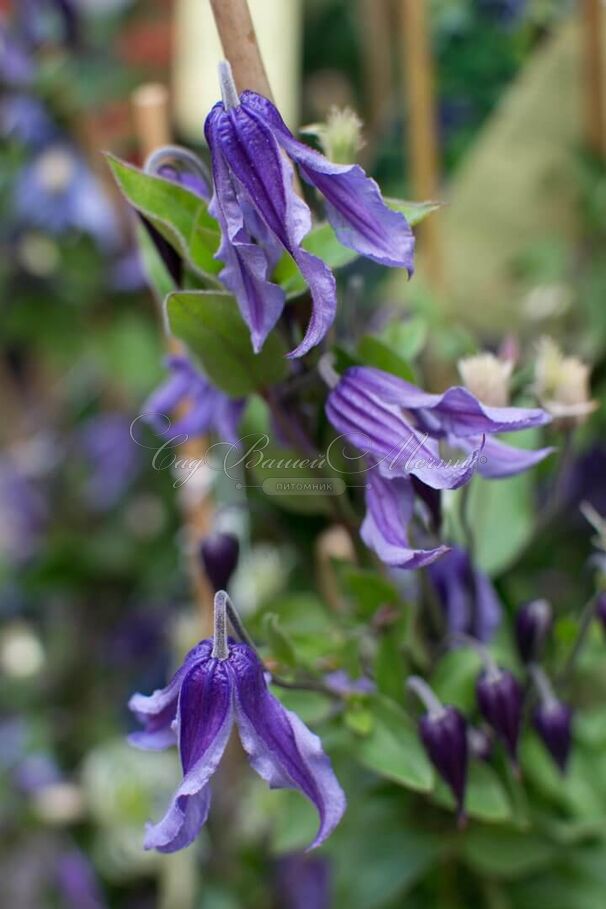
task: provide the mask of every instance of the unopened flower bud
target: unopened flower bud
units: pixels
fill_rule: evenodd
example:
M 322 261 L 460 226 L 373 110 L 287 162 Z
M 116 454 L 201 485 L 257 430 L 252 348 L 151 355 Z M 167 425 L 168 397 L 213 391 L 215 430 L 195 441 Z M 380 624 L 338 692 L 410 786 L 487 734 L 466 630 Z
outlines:
M 513 367 L 513 361 L 499 358 L 491 353 L 486 352 L 464 358 L 458 361 L 458 370 L 464 385 L 483 403 L 490 406 L 505 407 L 509 402 L 509 384 Z
M 481 714 L 494 731 L 505 747 L 513 762 L 517 761 L 517 749 L 522 717 L 522 688 L 512 673 L 494 666 L 490 666 L 483 670 L 478 679 L 476 687 L 476 695 Z
M 546 410 L 564 425 L 579 425 L 597 406 L 597 402 L 591 400 L 589 387 L 590 367 L 576 357 L 565 356 L 553 339 L 545 337 L 538 344 L 535 371 L 535 392 Z
M 468 747 L 467 724 L 462 714 L 454 706 L 442 705 L 424 680 L 413 675 L 407 682 L 407 687 L 416 694 L 427 709 L 427 713 L 419 719 L 419 734 L 429 759 L 451 790 L 455 798 L 459 822 L 464 821 L 464 802 L 467 779 L 468 759 Z
M 228 533 L 217 532 L 210 535 L 204 539 L 200 546 L 200 554 L 204 569 L 215 592 L 219 590 L 225 590 L 237 566 L 239 554 L 239 543 L 237 537 Z
M 562 773 L 566 771 L 572 740 L 571 736 L 572 716 L 571 708 L 556 700 L 541 703 L 536 709 L 533 716 L 533 724 L 544 744 Z
M 362 137 L 362 122 L 354 110 L 348 107 L 340 108 L 333 106 L 328 114 L 326 122 L 311 125 L 305 128 L 302 132 L 317 136 L 323 152 L 329 160 L 336 163 L 347 164 L 355 162 L 359 151 L 363 148 L 365 143 Z
M 523 662 L 527 663 L 535 661 L 539 658 L 543 645 L 552 623 L 552 613 L 550 604 L 545 599 L 539 599 L 526 604 L 519 609 L 515 621 L 515 634 L 518 651 Z

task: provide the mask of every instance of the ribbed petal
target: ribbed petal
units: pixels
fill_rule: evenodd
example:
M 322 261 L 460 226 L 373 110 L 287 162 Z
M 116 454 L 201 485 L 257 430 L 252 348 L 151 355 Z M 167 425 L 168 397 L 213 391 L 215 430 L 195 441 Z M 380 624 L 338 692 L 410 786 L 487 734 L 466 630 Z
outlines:
M 172 726 L 176 718 L 179 694 L 184 677 L 197 660 L 207 657 L 212 647 L 208 641 L 194 647 L 187 655 L 183 664 L 166 687 L 155 691 L 149 697 L 136 692 L 129 700 L 128 707 L 145 727 L 143 731 L 134 732 L 129 737 L 129 743 L 144 750 L 159 750 L 176 744 L 176 735 Z
M 428 418 L 427 431 L 431 434 L 451 434 L 461 437 L 521 430 L 550 423 L 550 416 L 540 408 L 490 407 L 483 404 L 468 390 L 460 386 L 451 387 L 442 394 L 430 394 L 397 377 L 371 367 L 353 367 L 347 371 L 347 375 L 364 384 L 368 390 L 388 403 L 398 405 L 404 409 L 423 412 Z
M 414 239 L 410 226 L 403 215 L 390 209 L 383 201 L 378 184 L 366 175 L 360 166 L 333 163 L 318 152 L 295 139 L 286 126 L 274 105 L 263 97 L 247 90 L 241 95 L 241 103 L 269 123 L 280 145 L 298 164 L 305 179 L 319 190 L 325 198 L 327 215 L 340 241 L 346 246 L 383 265 L 406 268 L 410 275 L 413 271 Z
M 174 796 L 167 812 L 161 821 L 147 827 L 144 844 L 145 848 L 167 853 L 176 851 L 187 846 L 194 840 L 207 817 L 210 804 L 209 780 L 215 771 L 226 747 L 233 721 L 233 679 L 226 661 L 220 661 L 207 656 L 189 669 L 182 682 L 179 700 L 177 722 L 179 734 L 179 744 L 184 777 Z
M 215 257 L 226 264 L 220 275 L 224 283 L 235 295 L 242 315 L 250 329 L 253 347 L 256 352 L 260 350 L 267 336 L 278 320 L 284 305 L 284 292 L 269 280 L 270 261 L 263 247 L 255 243 L 244 220 L 244 207 L 238 195 L 239 188 L 233 179 L 224 154 L 225 141 L 233 137 L 229 117 L 222 109 L 222 105 L 216 105 L 206 121 L 205 132 L 211 152 L 214 187 L 215 191 L 208 210 L 218 220 L 221 227 L 222 243 Z
M 367 374 L 380 371 L 361 368 L 348 369 L 327 399 L 326 413 L 333 426 L 364 454 L 371 455 L 378 463 L 378 471 L 388 479 L 412 474 L 434 489 L 457 488 L 469 480 L 476 468 L 472 458 L 461 464 L 444 462 L 434 441 L 427 438 L 427 434 L 415 430 L 405 418 L 402 408 L 383 398 L 367 380 Z
M 366 501 L 367 513 L 359 534 L 367 546 L 377 553 L 382 562 L 390 566 L 411 569 L 417 569 L 430 564 L 449 550 L 447 546 L 441 546 L 428 550 L 416 550 L 410 547 L 408 539 L 407 528 L 413 514 L 414 494 L 411 481 L 405 478 L 386 479 L 372 466 L 366 474 Z
M 231 175 L 231 182 L 241 186 L 246 194 L 247 200 L 241 199 L 238 206 L 241 219 L 246 208 L 245 201 L 249 200 L 255 211 L 269 230 L 292 256 L 309 286 L 313 303 L 312 316 L 304 340 L 290 356 L 301 356 L 324 337 L 334 318 L 336 310 L 336 283 L 331 271 L 322 260 L 303 250 L 299 244 L 311 228 L 311 215 L 306 204 L 294 191 L 291 166 L 281 153 L 271 130 L 260 116 L 241 105 L 227 113 L 217 104 L 207 119 L 206 129 L 213 154 L 213 165 L 220 155 Z M 217 185 L 216 192 L 218 201 L 222 201 L 224 191 Z M 225 181 L 218 167 L 216 176 Z M 234 243 L 232 226 L 229 239 Z M 229 216 L 235 224 L 235 213 Z
M 492 438 L 486 438 L 482 456 L 478 461 L 478 473 L 482 476 L 489 479 L 503 478 L 519 474 L 535 466 L 554 451 L 554 447 L 548 447 L 532 451 L 524 449 L 519 449 Z M 473 443 L 468 449 L 473 451 Z
M 295 714 L 285 709 L 268 690 L 262 666 L 252 651 L 244 645 L 234 645 L 230 661 L 236 679 L 235 702 L 236 719 L 242 744 L 254 769 L 273 788 L 296 788 L 313 803 L 320 817 L 320 826 L 316 837 L 310 848 L 320 845 L 337 825 L 345 809 L 345 796 L 335 776 L 328 758 L 323 751 L 319 738 L 312 733 Z

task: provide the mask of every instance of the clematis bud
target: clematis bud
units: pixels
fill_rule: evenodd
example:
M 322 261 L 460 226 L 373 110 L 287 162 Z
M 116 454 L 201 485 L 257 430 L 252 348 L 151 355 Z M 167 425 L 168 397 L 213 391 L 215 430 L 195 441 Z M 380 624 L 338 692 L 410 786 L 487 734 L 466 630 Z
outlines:
M 535 372 L 535 391 L 545 409 L 564 426 L 579 425 L 597 406 L 597 402 L 590 399 L 589 383 L 590 367 L 578 358 L 565 356 L 552 338 L 544 337 L 538 344 Z
M 239 541 L 233 534 L 217 532 L 205 537 L 200 546 L 200 556 L 207 576 L 215 592 L 226 589 L 238 563 L 239 553 Z
M 539 599 L 526 604 L 519 609 L 515 621 L 515 634 L 518 651 L 523 662 L 527 663 L 537 660 L 540 655 L 545 639 L 551 627 L 552 621 L 552 612 L 550 604 L 545 599 Z
M 539 695 L 540 702 L 533 714 L 533 725 L 561 772 L 565 774 L 572 742 L 572 710 L 556 698 L 549 680 L 540 667 L 535 666 L 531 668 L 532 678 Z
M 522 689 L 515 677 L 508 671 L 491 664 L 486 667 L 479 676 L 476 686 L 476 695 L 481 714 L 503 743 L 514 764 L 517 759 L 517 748 L 522 716 Z
M 427 709 L 427 713 L 419 719 L 419 734 L 429 759 L 451 790 L 455 798 L 459 823 L 465 822 L 464 803 L 468 764 L 468 747 L 467 724 L 462 714 L 455 707 L 441 704 L 429 686 L 420 677 L 412 676 L 407 680 L 407 687 L 416 694 Z
M 325 122 L 311 125 L 302 130 L 306 134 L 315 135 L 318 139 L 325 155 L 330 161 L 341 164 L 348 164 L 356 160 L 359 151 L 364 147 L 365 143 L 362 137 L 362 122 L 354 110 L 348 107 L 342 108 L 332 105 Z
M 500 407 L 508 406 L 509 400 L 509 384 L 513 366 L 513 361 L 501 359 L 489 352 L 485 352 L 458 360 L 458 370 L 465 387 L 470 391 L 485 405 Z

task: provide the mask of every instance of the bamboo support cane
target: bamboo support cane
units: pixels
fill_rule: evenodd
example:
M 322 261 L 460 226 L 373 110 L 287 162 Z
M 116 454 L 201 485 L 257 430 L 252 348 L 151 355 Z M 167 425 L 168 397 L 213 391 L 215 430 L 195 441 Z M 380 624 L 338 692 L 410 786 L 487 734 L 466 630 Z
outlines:
M 585 134 L 588 147 L 599 158 L 606 159 L 606 117 L 604 85 L 603 34 L 603 20 L 602 0 L 582 0 L 582 18 L 583 40 L 582 53 L 584 69 Z
M 207 493 L 188 496 L 185 484 L 182 508 L 187 537 L 187 555 L 197 606 L 200 614 L 204 638 L 212 634 L 213 592 L 202 570 L 198 551 L 200 540 L 211 531 L 213 522 L 213 502 Z M 145 158 L 158 147 L 169 144 L 171 137 L 168 90 L 163 85 L 150 83 L 142 86 L 133 93 L 131 100 L 136 134 L 142 154 Z M 187 460 L 199 462 L 204 459 L 208 446 L 207 438 L 189 439 L 179 447 L 179 456 Z M 184 353 L 182 346 L 175 338 L 167 337 L 167 349 L 172 354 Z
M 434 91 L 434 81 L 429 32 L 426 0 L 400 0 L 400 26 L 403 63 L 402 73 L 408 105 L 408 114 L 406 138 L 414 199 L 418 201 L 437 200 L 439 191 L 439 161 Z M 437 291 L 441 290 L 443 279 L 439 219 L 429 217 L 418 229 L 425 248 L 428 275 L 432 285 Z

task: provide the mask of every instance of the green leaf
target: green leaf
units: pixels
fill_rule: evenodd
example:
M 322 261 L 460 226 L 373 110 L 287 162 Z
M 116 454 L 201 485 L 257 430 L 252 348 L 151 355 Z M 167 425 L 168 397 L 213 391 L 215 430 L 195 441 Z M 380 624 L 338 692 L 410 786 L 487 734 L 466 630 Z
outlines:
M 276 332 L 270 334 L 259 354 L 254 353 L 250 339 L 250 333 L 240 314 L 235 299 L 228 294 L 212 291 L 173 292 L 167 299 L 166 306 L 168 324 L 173 335 L 183 341 L 194 355 L 200 360 L 205 372 L 213 383 L 228 394 L 237 397 L 272 385 L 283 379 L 287 373 L 288 362 L 285 358 L 286 348 Z
M 338 240 L 331 225 L 326 221 L 315 226 L 303 240 L 301 246 L 307 251 L 319 257 L 333 270 L 343 267 L 355 260 L 359 256 L 356 252 L 342 245 Z M 307 285 L 292 257 L 286 253 L 277 264 L 272 279 L 281 286 L 289 298 L 305 292 Z
M 273 613 L 266 613 L 263 618 L 263 627 L 265 634 L 272 656 L 282 664 L 289 667 L 295 667 L 297 663 L 294 647 L 290 639 L 281 627 L 278 617 Z
M 215 276 L 222 269 L 222 264 L 213 258 L 220 244 L 220 232 L 218 224 L 208 213 L 206 202 L 194 193 L 179 185 L 160 177 L 150 175 L 131 165 L 125 163 L 111 155 L 107 155 L 108 163 L 119 186 L 128 201 L 153 224 L 162 235 L 190 264 L 203 277 L 217 283 Z
M 525 547 L 532 537 L 535 511 L 534 488 L 536 468 L 508 479 L 484 480 L 480 477 L 474 477 L 469 493 L 469 523 L 473 529 L 476 548 L 476 559 L 478 566 L 490 575 L 497 575 L 505 570 Z M 537 448 L 541 444 L 538 430 L 528 430 L 523 432 L 510 433 L 501 437 L 503 441 L 510 442 L 518 448 Z M 457 542 L 464 542 L 460 535 Z M 460 502 L 460 491 L 456 496 Z
M 496 772 L 486 764 L 478 762 L 472 762 L 469 769 L 465 803 L 465 809 L 470 818 L 491 822 L 503 822 L 511 819 L 511 806 L 504 788 Z M 455 803 L 451 791 L 440 778 L 437 783 L 433 798 L 437 803 L 454 811 Z
M 438 699 L 453 705 L 464 712 L 471 712 L 475 706 L 475 684 L 482 665 L 482 659 L 474 648 L 465 647 L 449 651 L 439 660 L 431 679 L 431 683 Z
M 346 592 L 352 596 L 358 607 L 357 611 L 362 619 L 367 619 L 373 615 L 379 607 L 386 605 L 397 603 L 399 598 L 394 584 L 371 570 L 361 569 L 346 565 L 342 565 L 339 570 L 339 574 Z
M 499 828 L 487 828 L 480 826 L 472 826 L 464 835 L 463 854 L 468 865 L 478 873 L 506 879 L 520 878 L 548 866 L 554 859 L 557 853 L 556 847 L 542 836 L 525 833 L 515 829 Z
M 376 695 L 369 702 L 374 716 L 374 726 L 369 736 L 362 738 L 352 737 L 352 750 L 355 757 L 365 766 L 381 776 L 414 791 L 430 792 L 433 784 L 433 771 L 420 743 L 415 725 L 405 712 L 394 702 L 384 696 Z
M 357 352 L 364 365 L 374 367 L 395 375 L 410 382 L 414 382 L 414 374 L 409 364 L 397 353 L 384 342 L 373 336 L 367 335 L 362 338 L 358 345 Z
M 406 218 L 411 227 L 417 225 L 428 216 L 442 207 L 442 202 L 415 202 L 393 198 L 384 198 L 388 207 L 403 214 Z
M 380 340 L 402 358 L 406 360 L 413 360 L 423 349 L 427 340 L 428 330 L 427 322 L 420 316 L 404 321 L 391 322 L 380 334 Z
M 141 252 L 143 267 L 147 280 L 154 291 L 159 301 L 163 301 L 168 294 L 176 289 L 174 282 L 145 227 L 139 222 L 136 233 L 138 246 Z

